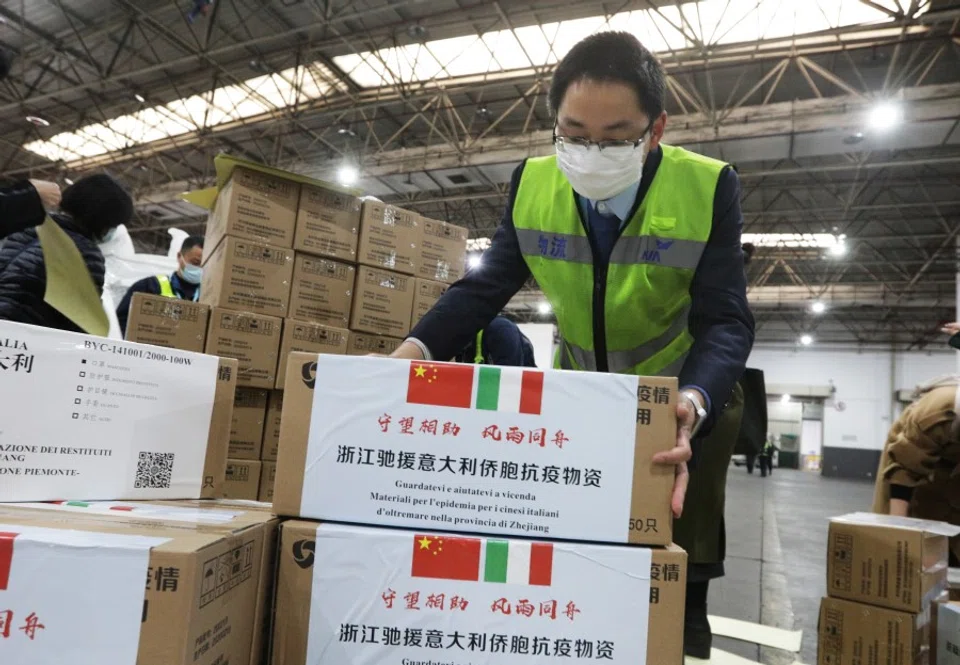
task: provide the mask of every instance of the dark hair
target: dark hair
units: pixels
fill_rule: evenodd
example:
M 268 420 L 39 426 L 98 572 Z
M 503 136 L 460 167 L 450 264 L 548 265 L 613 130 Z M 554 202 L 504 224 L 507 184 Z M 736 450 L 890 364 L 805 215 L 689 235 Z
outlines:
M 133 201 L 129 193 L 117 180 L 106 174 L 97 174 L 82 178 L 64 190 L 60 205 L 61 210 L 68 214 L 92 236 L 96 239 L 101 239 L 112 229 L 129 222 L 133 215 L 134 209 Z
M 747 242 L 742 244 L 743 259 L 744 265 L 749 264 L 752 258 L 753 254 L 755 250 L 755 244 Z
M 192 235 L 185 238 L 180 249 L 180 254 L 185 253 L 196 247 L 203 249 L 204 245 L 204 240 L 203 236 Z
M 619 31 L 604 31 L 589 36 L 577 43 L 559 63 L 553 77 L 548 95 L 548 102 L 551 113 L 555 116 L 569 86 L 584 79 L 601 82 L 615 82 L 624 83 L 634 88 L 641 108 L 653 122 L 664 110 L 665 74 L 661 65 L 654 55 L 632 34 Z

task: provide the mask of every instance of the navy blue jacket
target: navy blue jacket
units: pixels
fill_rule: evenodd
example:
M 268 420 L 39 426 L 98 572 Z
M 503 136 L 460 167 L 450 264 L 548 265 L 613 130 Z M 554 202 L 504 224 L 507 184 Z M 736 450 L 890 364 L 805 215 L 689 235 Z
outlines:
M 485 364 L 501 366 L 509 366 L 536 367 L 535 355 L 532 343 L 521 331 L 516 323 L 502 316 L 497 316 L 484 330 L 481 342 L 483 359 Z M 455 358 L 456 362 L 474 364 L 476 359 L 476 337 Z
M 78 326 L 44 300 L 47 282 L 43 251 L 35 228 L 28 228 L 8 236 L 0 246 L 0 319 L 74 332 L 83 332 Z M 63 229 L 76 245 L 85 262 L 98 293 L 102 294 L 105 276 L 105 260 L 98 245 L 89 232 L 69 216 L 53 213 L 52 218 Z
M 19 181 L 11 186 L 0 188 L 0 239 L 42 224 L 45 218 L 46 214 L 42 201 L 34 186 L 28 181 Z
M 692 301 L 688 327 L 695 341 L 679 376 L 680 386 L 699 386 L 709 396 L 710 412 L 700 433 L 705 434 L 723 408 L 744 369 L 753 344 L 755 322 L 747 302 L 741 238 L 743 222 L 740 206 L 740 186 L 736 172 L 729 166 L 722 170 L 715 193 L 712 230 L 689 288 Z M 505 307 L 532 275 L 520 250 L 512 215 L 517 190 L 524 164 L 513 172 L 507 207 L 489 248 L 484 252 L 482 267 L 470 271 L 449 289 L 409 335 L 425 344 L 435 358 L 452 358 Z M 638 193 L 638 203 L 645 196 L 662 160 L 662 152 L 659 148 L 647 157 Z

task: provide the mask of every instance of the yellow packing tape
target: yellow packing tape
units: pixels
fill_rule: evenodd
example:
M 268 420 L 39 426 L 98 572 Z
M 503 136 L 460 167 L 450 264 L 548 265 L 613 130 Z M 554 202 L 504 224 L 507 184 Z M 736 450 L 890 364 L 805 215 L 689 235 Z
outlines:
M 86 333 L 105 337 L 109 332 L 109 320 L 103 308 L 100 295 L 78 248 L 68 234 L 48 216 L 36 230 L 43 253 L 46 273 L 46 287 L 44 301 L 69 319 Z
M 235 168 L 241 166 L 248 169 L 302 183 L 334 190 L 355 196 L 361 196 L 364 192 L 356 188 L 346 187 L 271 167 L 253 161 L 222 154 L 215 157 L 214 162 L 217 178 L 217 183 L 215 187 L 189 192 L 182 194 L 182 199 L 208 210 L 212 210 L 214 206 L 218 192 L 226 185 L 232 175 Z

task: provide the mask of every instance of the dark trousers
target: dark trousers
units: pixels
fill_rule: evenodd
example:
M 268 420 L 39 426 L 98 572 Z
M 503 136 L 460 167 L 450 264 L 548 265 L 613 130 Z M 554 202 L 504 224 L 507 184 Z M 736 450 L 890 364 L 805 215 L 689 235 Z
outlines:
M 773 469 L 771 456 L 762 455 L 758 458 L 761 474 L 762 477 L 766 477 L 768 473 L 772 475 L 772 469 Z

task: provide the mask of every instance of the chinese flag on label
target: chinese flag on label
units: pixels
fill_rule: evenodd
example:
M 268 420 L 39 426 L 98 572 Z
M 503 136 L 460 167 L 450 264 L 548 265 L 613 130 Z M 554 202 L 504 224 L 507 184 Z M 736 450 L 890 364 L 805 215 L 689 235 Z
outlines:
M 480 576 L 482 542 L 481 539 L 446 536 L 430 536 L 419 534 L 414 536 L 411 576 L 423 578 L 478 581 Z
M 0 591 L 6 590 L 8 586 L 11 572 L 14 546 L 14 540 L 18 534 L 9 532 L 0 532 Z
M 472 365 L 448 363 L 440 364 L 421 362 L 411 362 L 408 382 L 407 403 L 438 406 L 470 408 L 472 404 L 474 369 Z

